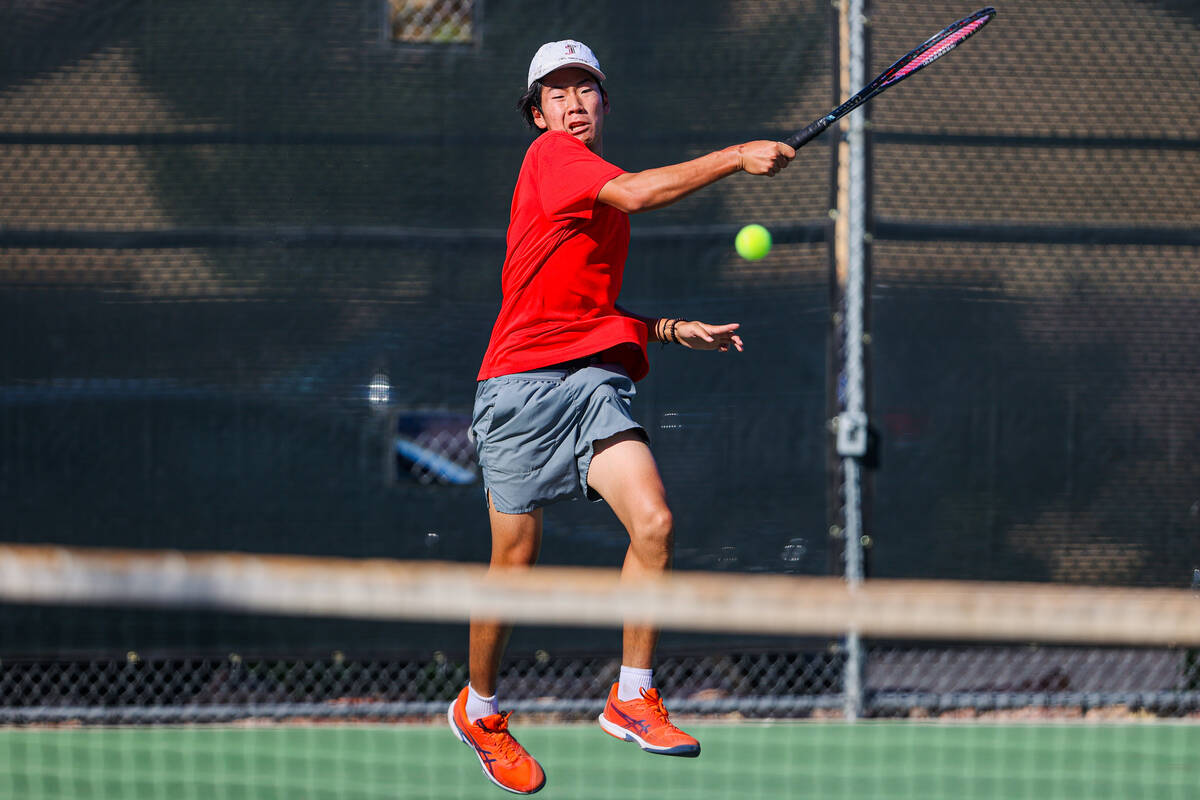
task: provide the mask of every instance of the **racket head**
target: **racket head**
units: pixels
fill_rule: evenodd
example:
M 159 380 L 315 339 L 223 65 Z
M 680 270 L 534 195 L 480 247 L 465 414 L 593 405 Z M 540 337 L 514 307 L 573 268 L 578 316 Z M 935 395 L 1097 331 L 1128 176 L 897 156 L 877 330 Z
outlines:
M 935 34 L 895 63 L 880 75 L 872 85 L 872 89 L 878 92 L 927 66 L 956 47 L 979 30 L 996 16 L 996 10 L 992 7 L 986 7 L 970 15 L 955 22 Z
M 831 112 L 784 140 L 790 146 L 798 148 L 822 133 L 828 126 L 889 87 L 933 62 L 973 35 L 995 16 L 996 10 L 992 7 L 986 7 L 971 15 L 957 21 L 938 32 L 907 54 L 878 76 L 873 81 Z

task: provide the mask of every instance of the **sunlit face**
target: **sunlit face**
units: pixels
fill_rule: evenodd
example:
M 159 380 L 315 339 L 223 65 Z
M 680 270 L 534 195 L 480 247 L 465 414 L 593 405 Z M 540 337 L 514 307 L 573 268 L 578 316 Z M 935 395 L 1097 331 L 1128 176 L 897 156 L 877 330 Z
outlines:
M 540 111 L 535 107 L 532 111 L 535 124 L 544 131 L 564 131 L 578 139 L 599 155 L 601 151 L 601 136 L 604 117 L 608 110 L 595 76 L 583 69 L 575 67 L 567 67 L 554 71 L 540 80 L 543 85 Z

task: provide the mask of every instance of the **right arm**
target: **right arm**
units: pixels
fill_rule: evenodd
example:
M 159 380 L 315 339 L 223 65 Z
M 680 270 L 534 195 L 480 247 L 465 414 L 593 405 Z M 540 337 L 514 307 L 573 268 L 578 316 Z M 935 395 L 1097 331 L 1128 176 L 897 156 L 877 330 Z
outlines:
M 763 140 L 750 142 L 720 150 L 690 161 L 633 173 L 622 174 L 605 184 L 598 196 L 599 200 L 626 213 L 636 213 L 667 206 L 699 189 L 737 172 L 744 171 L 750 174 L 772 176 L 785 167 L 795 155 L 795 150 L 784 143 Z

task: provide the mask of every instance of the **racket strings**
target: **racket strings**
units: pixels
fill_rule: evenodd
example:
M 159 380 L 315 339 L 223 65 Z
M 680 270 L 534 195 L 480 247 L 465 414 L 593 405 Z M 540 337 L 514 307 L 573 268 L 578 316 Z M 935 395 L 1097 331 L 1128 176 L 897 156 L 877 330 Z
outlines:
M 975 21 L 960 29 L 944 40 L 939 47 L 922 54 L 912 61 L 900 68 L 893 76 L 891 82 L 898 80 L 925 66 L 948 52 L 975 32 L 987 22 L 989 18 L 985 17 Z

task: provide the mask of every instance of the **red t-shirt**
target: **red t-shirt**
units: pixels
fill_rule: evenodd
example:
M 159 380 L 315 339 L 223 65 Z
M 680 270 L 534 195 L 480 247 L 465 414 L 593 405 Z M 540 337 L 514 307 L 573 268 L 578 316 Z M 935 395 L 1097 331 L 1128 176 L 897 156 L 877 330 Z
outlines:
M 514 191 L 502 279 L 503 302 L 478 376 L 479 380 L 543 367 L 602 352 L 606 360 L 621 364 L 634 381 L 648 374 L 646 325 L 616 309 L 629 243 L 629 215 L 596 199 L 604 184 L 625 172 L 590 151 L 583 143 L 563 131 L 540 134 L 527 151 Z

